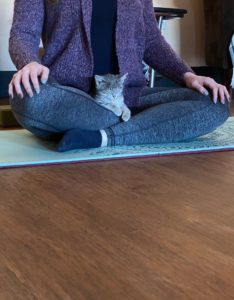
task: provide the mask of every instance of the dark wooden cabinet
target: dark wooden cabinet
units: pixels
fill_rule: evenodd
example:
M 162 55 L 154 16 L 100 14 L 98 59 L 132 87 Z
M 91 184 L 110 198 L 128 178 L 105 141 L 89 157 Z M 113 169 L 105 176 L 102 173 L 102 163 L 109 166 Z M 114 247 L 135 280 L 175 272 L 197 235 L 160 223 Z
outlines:
M 204 0 L 205 19 L 206 41 L 206 62 L 208 66 L 219 67 L 225 70 L 232 68 L 231 60 L 228 49 L 231 39 L 231 37 L 234 32 L 234 0 Z

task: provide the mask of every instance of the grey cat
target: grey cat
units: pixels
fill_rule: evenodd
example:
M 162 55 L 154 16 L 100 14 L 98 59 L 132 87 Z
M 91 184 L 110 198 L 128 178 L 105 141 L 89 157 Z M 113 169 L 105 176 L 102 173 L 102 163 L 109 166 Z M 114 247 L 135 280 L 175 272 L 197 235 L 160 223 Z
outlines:
M 129 73 L 125 73 L 124 75 L 116 74 L 111 74 L 109 73 L 104 75 L 100 75 L 94 74 L 95 82 L 95 86 L 96 90 L 94 95 L 92 95 L 95 101 L 102 106 L 112 111 L 116 115 L 121 117 L 123 121 L 128 121 L 131 116 L 131 112 L 124 102 L 123 91 L 123 83 Z

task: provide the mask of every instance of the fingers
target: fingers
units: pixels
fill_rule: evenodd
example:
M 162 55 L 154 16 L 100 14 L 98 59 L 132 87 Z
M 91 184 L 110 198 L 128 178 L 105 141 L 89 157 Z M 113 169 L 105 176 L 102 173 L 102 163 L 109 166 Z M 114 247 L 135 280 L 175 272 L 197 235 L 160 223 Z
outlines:
M 230 103 L 231 101 L 230 96 L 228 92 L 226 87 L 224 85 L 220 84 L 219 84 L 214 80 L 211 78 L 207 78 L 204 84 L 208 86 L 212 91 L 213 95 L 213 100 L 216 104 L 218 100 L 218 96 L 221 101 L 221 103 L 225 104 L 225 99 L 227 99 Z
M 225 99 L 227 99 L 230 103 L 231 101 L 230 96 L 225 86 L 221 84 L 219 84 L 213 79 L 209 77 L 197 76 L 191 76 L 191 77 L 187 79 L 187 86 L 190 87 L 207 96 L 209 95 L 209 93 L 206 88 L 206 87 L 210 89 L 212 93 L 213 103 L 217 103 L 219 97 L 221 103 L 225 104 Z
M 8 86 L 8 93 L 11 99 L 13 99 L 14 95 L 13 94 L 13 88 L 12 79 Z
M 191 87 L 199 92 L 204 95 L 207 96 L 209 95 L 209 92 L 200 84 L 198 80 L 194 80 L 191 85 Z
M 224 91 L 225 97 L 229 100 L 227 101 L 231 102 L 231 97 L 225 85 L 224 87 Z
M 214 103 L 217 103 L 218 99 L 218 87 L 214 86 L 211 87 L 211 88 L 213 95 L 213 99 Z
M 40 92 L 40 87 L 38 79 L 38 74 L 37 69 L 32 69 L 31 74 L 30 72 L 30 77 L 33 84 L 35 90 L 38 95 Z
M 33 93 L 32 89 L 30 85 L 29 78 L 29 73 L 30 71 L 27 67 L 22 73 L 22 82 L 26 91 L 30 97 L 33 97 Z
M 41 74 L 41 82 L 45 84 L 48 79 L 49 73 L 49 69 L 46 67 L 36 62 L 32 62 L 24 67 L 16 73 L 14 74 L 12 79 L 8 87 L 8 93 L 11 99 L 15 98 L 14 97 L 14 87 L 18 96 L 22 99 L 24 96 L 21 87 L 21 80 L 25 90 L 30 97 L 33 97 L 33 91 L 30 82 L 30 80 L 37 94 L 40 92 L 40 86 L 38 78 Z
M 218 88 L 216 83 L 213 79 L 209 77 L 205 77 L 203 84 L 207 86 L 212 92 L 213 98 L 213 102 L 216 103 L 217 103 L 218 97 Z
M 49 68 L 45 67 L 43 67 L 42 72 L 41 78 L 41 82 L 44 84 L 47 82 L 49 74 Z
M 221 99 L 221 103 L 225 104 L 225 99 L 224 90 L 221 86 L 218 90 L 220 101 Z
M 23 94 L 20 84 L 22 75 L 22 71 L 18 71 L 17 73 L 13 75 L 13 87 L 14 87 L 16 92 L 19 98 L 20 96 L 21 100 L 23 98 Z

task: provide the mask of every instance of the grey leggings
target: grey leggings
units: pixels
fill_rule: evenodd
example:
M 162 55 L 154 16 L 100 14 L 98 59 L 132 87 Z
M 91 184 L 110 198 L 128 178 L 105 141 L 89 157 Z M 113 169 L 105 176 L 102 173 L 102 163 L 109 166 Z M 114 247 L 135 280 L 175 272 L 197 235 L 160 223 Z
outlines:
M 126 122 L 112 112 L 96 103 L 90 95 L 76 88 L 61 85 L 50 76 L 46 85 L 40 84 L 41 93 L 37 94 L 30 98 L 21 84 L 24 95 L 24 99 L 20 99 L 14 90 L 14 99 L 10 101 L 14 115 L 23 128 L 28 130 L 38 137 L 47 140 L 59 140 L 65 131 L 72 128 L 79 128 L 89 130 L 96 130 L 105 129 L 108 137 L 108 146 L 145 144 L 150 143 L 165 143 L 182 141 L 186 141 L 211 132 L 224 123 L 230 115 L 230 104 L 227 100 L 224 105 L 220 102 L 214 104 L 210 96 L 204 96 L 193 90 L 186 88 L 155 88 L 145 87 L 140 97 L 141 103 L 139 107 L 131 109 L 132 113 L 131 119 Z

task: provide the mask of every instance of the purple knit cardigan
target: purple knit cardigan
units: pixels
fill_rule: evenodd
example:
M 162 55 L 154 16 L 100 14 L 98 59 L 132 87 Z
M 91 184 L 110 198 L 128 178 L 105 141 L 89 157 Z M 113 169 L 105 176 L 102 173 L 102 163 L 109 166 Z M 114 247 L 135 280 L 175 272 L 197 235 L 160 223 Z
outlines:
M 15 0 L 14 15 L 9 40 L 9 52 L 13 62 L 18 70 L 32 61 L 36 61 L 48 67 L 52 76 L 61 84 L 75 87 L 89 93 L 93 74 L 93 56 L 92 52 L 90 34 L 92 11 L 92 0 Z M 183 84 L 182 75 L 186 72 L 193 72 L 191 68 L 178 56 L 164 38 L 156 24 L 152 0 L 117 0 L 117 17 L 115 37 L 116 41 L 116 51 L 121 75 L 128 73 L 123 92 L 125 102 L 129 107 L 138 106 L 141 91 L 146 85 L 146 80 L 143 70 L 142 60 L 165 76 L 177 83 Z M 38 54 L 40 38 L 42 38 L 45 54 L 41 59 Z

